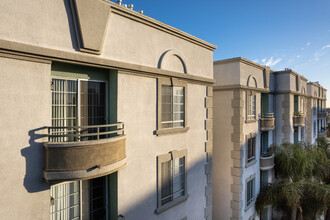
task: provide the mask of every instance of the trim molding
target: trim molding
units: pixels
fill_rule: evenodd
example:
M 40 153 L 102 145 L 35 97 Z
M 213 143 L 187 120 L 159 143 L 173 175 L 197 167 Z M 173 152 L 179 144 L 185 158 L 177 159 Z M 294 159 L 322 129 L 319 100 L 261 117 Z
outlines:
M 235 58 L 226 59 L 222 60 L 215 61 L 212 63 L 217 64 L 226 63 L 239 62 L 255 67 L 262 70 L 266 69 L 267 67 L 254 62 L 249 60 L 242 57 L 237 57 Z M 273 70 L 269 69 L 271 72 L 275 72 Z
M 91 171 L 83 170 L 74 171 L 62 172 L 58 172 L 54 171 L 48 172 L 44 170 L 43 175 L 44 173 L 44 178 L 47 182 L 52 184 L 59 183 L 65 181 L 83 180 L 88 179 L 95 178 L 107 175 L 119 170 L 120 169 L 127 164 L 127 158 L 125 158 L 115 163 L 101 167 L 97 169 Z
M 228 90 L 235 90 L 240 89 L 249 90 L 265 93 L 269 93 L 270 91 L 269 89 L 259 88 L 251 87 L 243 85 L 240 85 L 236 84 L 238 85 L 218 86 L 213 86 L 213 90 L 215 91 Z
M 150 67 L 135 64 L 131 64 L 123 62 L 102 58 L 96 56 L 91 54 L 76 52 L 69 52 L 24 44 L 0 39 L 0 52 L 12 55 L 16 55 L 20 57 L 26 57 L 23 59 L 29 59 L 33 58 L 39 60 L 43 60 L 46 62 L 56 61 L 83 65 L 109 69 L 120 70 L 124 73 L 127 72 L 145 76 L 162 76 L 179 78 L 189 82 L 198 84 L 207 85 L 211 85 L 216 81 L 212 78 L 209 78 L 181 73 Z
M 36 58 L 28 57 L 16 54 L 7 53 L 6 51 L 2 51 L 0 48 L 0 57 L 14 59 L 18 60 L 22 60 L 27 61 L 40 63 L 51 64 L 51 61 L 46 59 Z

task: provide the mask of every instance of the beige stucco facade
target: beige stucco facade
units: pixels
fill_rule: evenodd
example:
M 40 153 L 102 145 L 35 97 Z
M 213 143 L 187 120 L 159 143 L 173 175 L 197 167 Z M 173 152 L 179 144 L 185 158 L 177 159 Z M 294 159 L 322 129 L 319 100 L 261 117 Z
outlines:
M 99 154 L 102 159 L 96 167 L 101 172 L 85 174 L 80 170 L 71 171 L 70 169 L 81 169 L 81 160 L 72 161 L 72 167 L 64 166 L 64 172 L 69 176 L 83 180 L 117 172 L 117 188 L 116 217 L 111 219 L 123 218 L 128 219 L 212 219 L 212 159 L 213 143 L 212 108 L 213 58 L 213 51 L 216 47 L 202 40 L 134 11 L 109 1 L 83 1 L 79 0 L 22 2 L 5 0 L 0 2 L 0 76 L 0 98 L 2 102 L 0 109 L 0 124 L 3 129 L 0 133 L 0 144 L 2 148 L 0 167 L 2 171 L 0 176 L 3 180 L 1 184 L 0 215 L 6 219 L 49 219 L 51 202 L 50 193 L 51 182 L 46 184 L 44 170 L 46 157 L 43 144 L 47 142 L 45 127 L 52 125 L 52 77 L 89 80 L 95 70 L 101 72 L 107 80 L 108 91 L 107 101 L 111 107 L 110 112 L 116 120 L 111 122 L 124 122 L 125 136 L 120 143 L 125 149 L 118 152 L 117 163 L 107 164 L 106 159 L 112 157 Z M 156 215 L 158 191 L 157 156 L 180 150 L 186 150 L 186 189 L 187 199 Z M 160 130 L 158 106 L 158 82 L 161 78 L 174 82 L 180 81 L 185 83 L 186 106 L 185 111 L 186 118 L 184 128 L 169 130 L 158 135 L 156 130 Z M 73 178 L 60 180 L 59 175 L 54 174 L 58 185 Z M 85 28 L 95 31 L 98 35 L 93 38 Z M 63 66 L 67 73 L 53 73 Z M 113 150 L 102 144 L 105 153 Z M 99 14 L 95 21 L 88 16 Z M 90 145 L 86 152 L 95 153 Z M 77 30 L 77 21 L 82 26 Z M 60 148 L 56 155 L 63 154 Z M 83 160 L 88 160 L 84 152 Z M 46 154 L 48 158 L 56 154 Z M 103 25 L 96 25 L 92 22 L 98 22 Z M 73 154 L 71 159 L 80 154 Z M 76 72 L 75 68 L 82 69 Z
M 268 149 L 273 145 L 279 145 L 286 142 L 296 143 L 301 142 L 314 145 L 316 137 L 321 135 L 317 132 L 325 126 L 324 117 L 324 112 L 326 96 L 326 90 L 317 83 L 311 83 L 304 77 L 289 69 L 282 71 L 276 71 L 243 58 L 239 57 L 214 62 L 214 75 L 216 82 L 213 87 L 214 93 L 214 148 L 213 177 L 213 219 L 273 219 L 277 218 L 271 207 L 261 213 L 256 213 L 254 207 L 255 198 L 265 184 L 275 182 L 274 169 L 274 154 Z M 247 197 L 248 183 L 251 179 L 255 181 L 252 202 Z M 254 154 L 249 151 L 248 144 L 254 141 Z M 255 106 L 255 112 L 251 115 L 251 106 Z M 249 95 L 255 96 L 255 102 L 251 101 Z
M 234 58 L 214 62 L 214 74 L 217 81 L 213 87 L 214 91 L 214 152 L 213 173 L 214 177 L 213 186 L 213 219 L 259 219 L 254 208 L 255 197 L 251 200 L 247 201 L 247 182 L 254 178 L 254 185 L 253 190 L 256 195 L 260 189 L 260 173 L 261 133 L 259 129 L 260 125 L 259 121 L 262 107 L 261 104 L 261 94 L 265 94 L 270 99 L 269 81 L 270 73 L 268 69 L 243 58 Z M 255 95 L 255 111 L 253 120 L 248 115 L 248 96 L 251 94 Z M 254 139 L 254 159 L 250 160 L 248 153 L 248 141 L 252 136 Z M 273 142 L 272 131 L 267 131 L 267 147 Z M 272 166 L 266 169 L 270 172 L 269 178 L 272 182 Z M 271 112 L 272 104 L 267 103 L 267 108 Z

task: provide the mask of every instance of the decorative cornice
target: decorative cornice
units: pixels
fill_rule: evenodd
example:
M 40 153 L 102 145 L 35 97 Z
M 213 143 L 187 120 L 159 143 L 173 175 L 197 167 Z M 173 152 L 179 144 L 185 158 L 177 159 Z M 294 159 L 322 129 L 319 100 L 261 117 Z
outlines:
M 294 71 L 290 69 L 289 70 L 277 71 L 274 72 L 274 74 L 291 74 L 291 75 L 300 77 L 303 81 L 307 82 L 308 80 L 308 79 Z
M 254 62 L 242 57 L 236 57 L 234 58 L 227 59 L 215 61 L 212 63 L 217 64 L 226 63 L 239 62 L 255 67 L 259 69 L 263 70 L 267 68 L 270 69 L 267 67 Z M 269 70 L 272 72 L 274 72 L 271 69 Z
M 259 88 L 251 87 L 243 85 L 228 85 L 224 86 L 213 86 L 213 90 L 215 91 L 228 90 L 235 90 L 240 89 L 245 90 L 249 90 L 265 93 L 269 93 L 270 91 L 269 89 Z
M 58 50 L 24 44 L 0 39 L 0 52 L 7 54 L 15 55 L 19 55 L 21 57 L 26 57 L 26 59 L 31 59 L 31 58 L 44 60 L 49 62 L 50 61 L 56 61 L 76 64 L 88 66 L 91 66 L 109 69 L 119 70 L 123 72 L 128 72 L 132 74 L 155 77 L 163 76 L 168 77 L 173 77 L 181 79 L 193 83 L 211 85 L 216 81 L 212 78 L 209 78 L 176 72 L 150 67 L 134 64 L 126 63 L 118 61 L 102 58 L 92 54 L 62 51 Z

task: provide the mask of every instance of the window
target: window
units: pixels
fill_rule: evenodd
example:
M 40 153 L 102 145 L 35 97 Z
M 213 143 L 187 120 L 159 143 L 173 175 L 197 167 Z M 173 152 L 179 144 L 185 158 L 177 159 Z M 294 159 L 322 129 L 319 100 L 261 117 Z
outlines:
M 305 131 L 304 127 L 301 127 L 301 131 L 300 129 L 301 133 L 300 137 L 301 141 L 302 142 L 306 141 L 304 140 L 305 138 L 304 137 Z
M 246 209 L 248 209 L 252 204 L 255 200 L 255 176 L 257 175 L 253 174 L 255 175 L 251 175 L 248 179 L 247 177 L 246 184 Z
M 313 126 L 313 135 L 315 138 L 316 134 L 316 121 L 314 121 Z
M 158 202 L 157 207 L 158 207 L 156 211 L 158 214 L 179 203 L 187 199 L 187 181 L 186 183 L 187 175 L 186 171 L 187 155 L 187 150 L 183 150 L 181 151 L 173 151 L 167 154 L 158 156 Z
M 172 78 L 170 79 L 165 79 L 161 78 L 163 79 L 158 79 L 158 129 L 156 133 L 159 134 L 175 132 L 183 132 L 189 130 L 186 126 L 187 121 L 186 108 L 186 101 L 187 97 L 186 96 L 187 92 L 186 83 L 177 80 Z
M 261 189 L 265 189 L 269 183 L 268 178 L 268 170 L 260 170 L 260 187 Z
M 247 98 L 247 118 L 248 122 L 250 120 L 256 120 L 256 96 L 255 92 L 251 91 L 246 92 L 248 93 Z
M 81 181 L 77 181 L 55 185 L 51 187 L 50 192 L 51 196 L 50 219 L 53 220 L 66 219 L 70 220 L 79 219 L 107 219 L 109 215 L 109 208 L 107 204 L 109 199 L 107 195 L 108 195 L 108 177 L 101 177 L 94 179 Z
M 72 133 L 76 132 L 73 127 L 78 126 L 101 125 L 106 123 L 106 82 L 101 82 L 82 80 L 74 80 L 60 79 L 52 78 L 52 127 L 59 127 L 54 132 L 58 134 Z M 94 135 L 89 137 L 85 137 L 79 140 L 75 137 L 63 137 L 52 139 L 52 141 L 63 142 L 97 139 Z M 95 133 L 97 128 L 89 128 L 80 132 L 91 133 Z M 72 129 L 68 130 L 68 127 L 72 127 Z M 104 131 L 103 127 L 100 131 Z M 62 129 L 61 127 L 67 127 Z
M 249 163 L 255 160 L 256 140 L 256 139 L 255 135 L 251 134 L 248 136 L 247 147 L 247 163 Z
M 184 127 L 184 104 L 185 106 L 184 99 L 184 87 L 162 85 L 162 107 L 161 124 L 161 128 L 183 127 Z
M 302 95 L 300 98 L 300 103 L 301 101 L 300 106 L 300 111 L 303 112 L 304 112 L 305 108 L 305 99 Z

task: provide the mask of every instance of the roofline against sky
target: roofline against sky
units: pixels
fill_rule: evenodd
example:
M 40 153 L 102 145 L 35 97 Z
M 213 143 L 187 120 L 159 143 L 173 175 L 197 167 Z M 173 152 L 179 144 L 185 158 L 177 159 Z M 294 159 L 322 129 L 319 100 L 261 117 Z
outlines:
M 306 82 L 307 82 L 322 88 L 327 91 L 323 86 L 314 82 L 308 82 L 308 79 L 305 77 L 299 74 L 293 70 L 288 68 L 284 70 L 278 71 L 272 70 L 270 67 L 262 65 L 247 59 L 243 57 L 233 57 L 235 58 L 231 58 L 220 60 L 214 61 L 213 63 L 214 65 L 218 64 L 225 63 L 239 62 L 244 63 L 249 65 L 263 70 L 267 68 L 273 73 L 276 74 L 283 74 L 287 73 L 291 74 L 295 76 L 299 76 L 300 78 Z
M 152 18 L 143 14 L 127 8 L 123 6 L 117 4 L 111 1 L 107 0 L 101 0 L 104 2 L 111 5 L 111 12 L 116 13 L 129 18 L 136 21 L 155 28 L 163 31 L 178 37 L 199 45 L 203 47 L 212 51 L 217 50 L 217 46 L 203 40 L 185 32 L 166 24 Z

